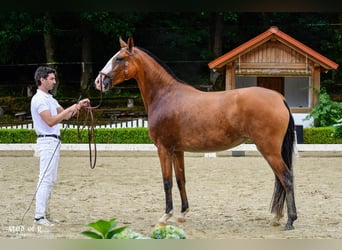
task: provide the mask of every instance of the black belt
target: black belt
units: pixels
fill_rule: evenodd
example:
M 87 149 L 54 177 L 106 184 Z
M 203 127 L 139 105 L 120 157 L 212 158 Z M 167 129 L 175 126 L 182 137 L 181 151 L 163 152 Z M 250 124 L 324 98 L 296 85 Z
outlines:
M 58 135 L 53 134 L 49 134 L 47 135 L 38 135 L 38 137 L 53 137 L 57 139 L 61 140 L 61 137 Z

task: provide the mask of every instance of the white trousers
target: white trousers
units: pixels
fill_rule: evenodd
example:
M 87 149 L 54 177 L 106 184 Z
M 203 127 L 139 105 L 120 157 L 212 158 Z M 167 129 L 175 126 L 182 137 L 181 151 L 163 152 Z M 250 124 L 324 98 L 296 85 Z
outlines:
M 35 150 L 35 154 L 40 157 L 40 165 L 39 178 L 37 186 L 36 199 L 35 218 L 45 217 L 48 204 L 49 198 L 51 194 L 53 186 L 57 179 L 57 174 L 60 155 L 60 150 L 61 144 L 59 140 L 55 138 L 51 137 L 44 137 L 42 138 L 38 138 Z

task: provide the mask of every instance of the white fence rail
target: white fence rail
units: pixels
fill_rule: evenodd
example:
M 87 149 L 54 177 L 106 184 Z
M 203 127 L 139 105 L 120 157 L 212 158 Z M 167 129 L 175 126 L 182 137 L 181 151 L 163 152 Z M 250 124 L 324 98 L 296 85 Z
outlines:
M 2 125 L 1 124 L 0 129 L 33 129 L 33 124 L 31 123 L 27 123 L 23 124 L 9 125 Z
M 135 119 L 133 120 L 116 122 L 104 125 L 96 125 L 95 128 L 110 128 L 108 129 L 117 128 L 143 128 L 143 127 L 147 128 L 148 126 L 148 121 L 145 119 Z M 0 129 L 33 129 L 33 124 L 31 123 L 27 123 L 25 124 L 20 124 L 5 126 L 1 126 L 0 124 Z M 79 126 L 71 124 L 66 124 L 62 123 L 62 129 L 67 128 L 76 128 Z M 83 124 L 78 125 L 82 128 L 83 128 Z

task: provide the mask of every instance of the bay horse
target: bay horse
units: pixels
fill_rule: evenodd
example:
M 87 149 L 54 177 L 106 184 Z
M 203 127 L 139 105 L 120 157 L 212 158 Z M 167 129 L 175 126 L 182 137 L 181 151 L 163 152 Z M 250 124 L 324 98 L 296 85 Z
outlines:
M 127 42 L 119 39 L 121 48 L 107 63 L 95 79 L 95 85 L 98 90 L 103 91 L 126 80 L 133 78 L 137 81 L 148 117 L 148 126 L 149 134 L 156 147 L 160 161 L 166 204 L 165 213 L 158 221 L 156 225 L 165 225 L 173 213 L 172 187 L 173 183 L 173 168 L 181 199 L 181 215 L 177 220 L 185 222 L 185 216 L 189 209 L 185 183 L 184 152 L 215 152 L 225 150 L 236 146 L 244 142 L 248 139 L 252 141 L 273 170 L 275 177 L 274 191 L 271 206 L 271 212 L 275 214 L 272 225 L 280 225 L 279 219 L 283 217 L 284 203 L 286 199 L 288 219 L 284 230 L 294 229 L 293 223 L 297 218 L 295 201 L 292 164 L 293 150 L 295 141 L 294 128 L 294 120 L 284 97 L 279 93 L 269 89 L 258 87 L 251 87 L 225 91 L 209 92 L 201 91 L 178 79 L 169 68 L 147 50 L 134 46 L 133 38 L 129 37 Z

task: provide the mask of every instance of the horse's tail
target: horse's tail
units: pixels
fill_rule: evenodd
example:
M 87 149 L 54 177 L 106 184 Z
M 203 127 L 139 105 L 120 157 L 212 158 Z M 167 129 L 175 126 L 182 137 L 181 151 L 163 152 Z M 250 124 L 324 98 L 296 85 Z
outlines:
M 287 130 L 283 141 L 282 148 L 282 152 L 281 150 L 283 160 L 285 164 L 285 169 L 284 173 L 285 181 L 289 181 L 293 184 L 293 176 L 292 171 L 293 173 L 292 164 L 294 147 L 295 139 L 295 127 L 294 120 L 288 105 L 285 100 L 284 103 L 289 113 L 289 120 Z M 271 212 L 278 215 L 282 215 L 286 194 L 285 190 L 278 177 L 275 177 L 275 183 Z

